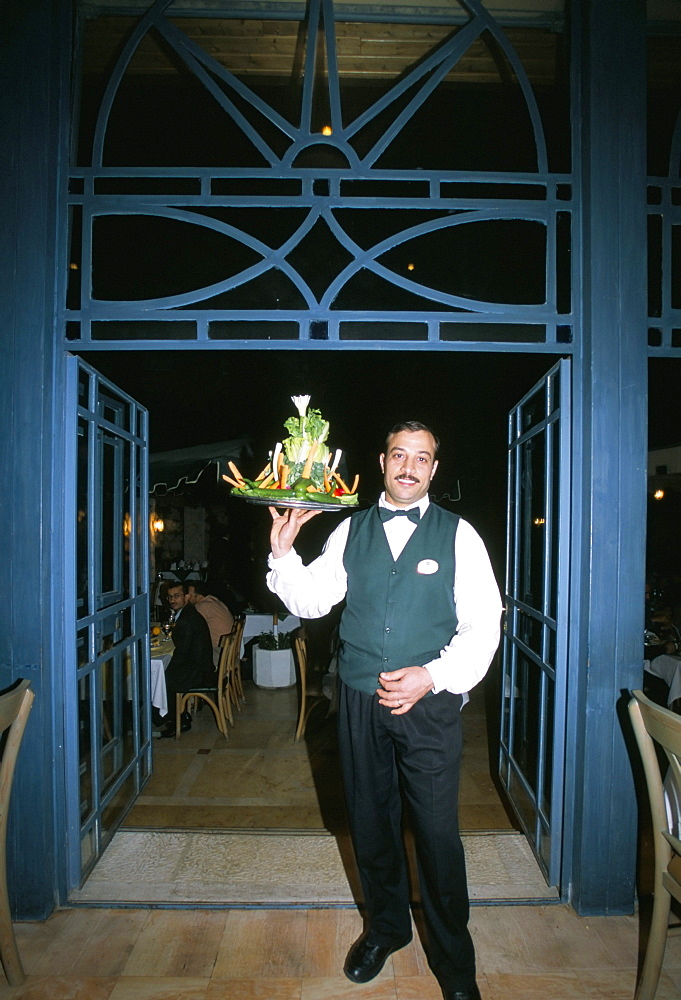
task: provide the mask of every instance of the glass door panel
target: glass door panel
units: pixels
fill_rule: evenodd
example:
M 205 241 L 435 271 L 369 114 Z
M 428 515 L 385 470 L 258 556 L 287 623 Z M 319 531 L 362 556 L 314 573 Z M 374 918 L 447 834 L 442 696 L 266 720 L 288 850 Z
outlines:
M 69 397 L 74 413 L 73 476 L 70 515 L 74 520 L 69 534 L 74 544 L 73 577 L 67 584 L 73 610 L 71 656 L 74 700 L 67 699 L 67 807 L 70 819 L 69 876 L 71 888 L 79 885 L 92 868 L 151 773 L 148 619 L 149 566 L 147 444 L 147 411 L 78 358 L 69 358 Z
M 500 778 L 550 885 L 559 885 L 563 795 L 567 629 L 569 510 L 569 361 L 563 359 L 509 413 L 509 443 L 506 617 L 503 649 L 503 709 L 501 715 Z

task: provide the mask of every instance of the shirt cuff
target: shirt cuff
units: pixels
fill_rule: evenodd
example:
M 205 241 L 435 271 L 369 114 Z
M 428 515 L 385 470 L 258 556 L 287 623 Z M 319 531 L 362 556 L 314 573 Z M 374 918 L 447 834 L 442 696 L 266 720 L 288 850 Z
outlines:
M 301 562 L 301 558 L 294 548 L 290 549 L 284 556 L 276 557 L 270 552 L 268 559 L 268 566 L 272 569 L 284 569 L 288 566 L 294 566 Z

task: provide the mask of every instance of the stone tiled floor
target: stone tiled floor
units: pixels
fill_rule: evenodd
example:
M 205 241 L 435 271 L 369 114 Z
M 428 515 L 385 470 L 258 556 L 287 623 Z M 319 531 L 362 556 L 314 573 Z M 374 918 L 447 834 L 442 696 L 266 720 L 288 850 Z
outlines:
M 199 712 L 191 731 L 176 740 L 156 740 L 154 744 L 154 774 L 126 819 L 124 827 L 140 829 L 222 829 L 329 830 L 335 833 L 345 826 L 335 735 L 335 718 L 326 718 L 323 705 L 312 716 L 305 739 L 296 744 L 293 740 L 298 702 L 295 688 L 276 690 L 259 689 L 247 681 L 247 700 L 241 712 L 235 713 L 235 723 L 227 743 L 217 730 L 210 712 Z M 460 794 L 460 819 L 462 831 L 513 829 L 490 775 L 484 687 L 478 688 L 464 711 L 464 754 Z
M 362 927 L 354 910 L 227 910 L 72 909 L 56 912 L 46 923 L 17 924 L 17 938 L 28 978 L 24 986 L 12 989 L 0 982 L 0 1000 L 346 1000 L 442 1000 L 418 939 L 389 959 L 379 978 L 364 987 L 352 985 L 340 971 L 346 951 Z M 470 923 L 478 957 L 478 978 L 483 1000 L 631 1000 L 634 991 L 638 946 L 638 917 L 580 918 L 566 906 L 473 907 Z M 657 1000 L 677 1000 L 681 992 L 681 937 L 670 938 Z

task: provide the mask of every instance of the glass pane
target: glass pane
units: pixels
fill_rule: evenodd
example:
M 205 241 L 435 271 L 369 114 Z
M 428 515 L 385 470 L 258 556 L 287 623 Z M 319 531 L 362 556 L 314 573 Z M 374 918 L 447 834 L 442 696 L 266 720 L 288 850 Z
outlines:
M 514 808 L 522 825 L 527 831 L 530 837 L 534 837 L 536 821 L 536 808 L 534 800 L 528 793 L 524 785 L 518 777 L 512 767 L 509 771 L 509 776 L 508 791 L 513 803 Z
M 115 792 L 112 798 L 102 810 L 102 839 L 108 838 L 115 830 L 122 820 L 134 800 L 136 793 L 136 783 L 134 770 Z
M 520 487 L 520 508 L 522 540 L 521 545 L 521 555 L 522 563 L 519 569 L 519 592 L 525 603 L 539 610 L 543 610 L 543 595 L 544 558 L 546 521 L 545 514 L 545 486 L 544 441 L 543 435 L 538 435 L 525 443 L 522 449 L 522 465 Z
M 93 766 L 91 733 L 92 729 L 91 716 L 91 680 L 92 676 L 89 672 L 81 678 L 78 684 L 78 732 L 79 754 L 79 780 L 80 814 L 82 820 L 89 816 L 93 807 L 92 797 L 93 787 Z
M 540 657 L 542 654 L 542 624 L 535 618 L 523 612 L 519 612 L 518 627 L 517 635 L 528 647 Z
M 547 614 L 555 620 L 558 612 L 558 552 L 560 521 L 560 427 L 556 421 L 548 430 L 552 443 L 551 470 L 552 486 L 550 538 L 547 542 L 548 546 L 549 564 L 548 570 L 549 576 L 547 583 L 546 590 L 548 601 Z
M 87 421 L 78 417 L 77 434 L 77 490 L 76 531 L 76 598 L 78 619 L 91 613 L 89 602 L 89 576 L 92 561 L 89 559 L 88 534 L 89 514 L 88 495 L 89 443 Z
M 102 664 L 102 699 L 101 706 L 102 728 L 102 776 L 103 788 L 106 789 L 129 764 L 134 755 L 130 695 L 131 691 L 130 676 L 130 658 L 129 649 L 117 651 L 111 658 Z
M 540 695 L 541 669 L 518 650 L 518 664 L 513 702 L 513 735 L 512 756 L 531 787 L 536 790 L 537 784 L 539 741 Z
M 121 494 L 117 474 L 120 470 L 119 440 L 104 436 L 100 441 L 101 468 L 100 487 L 101 544 L 101 579 L 100 590 L 102 595 L 114 593 L 116 589 L 116 583 L 120 568 L 118 560 L 118 533 L 120 520 Z
M 522 432 L 526 433 L 539 422 L 543 421 L 546 417 L 546 395 L 543 384 L 532 396 L 522 404 L 521 409 Z
M 131 406 L 127 399 L 119 395 L 109 386 L 99 388 L 98 401 L 98 411 L 100 418 L 126 431 L 132 431 L 130 415 Z
M 554 718 L 555 712 L 555 685 L 552 679 L 545 676 L 545 728 L 544 769 L 541 806 L 544 812 L 550 817 L 552 804 L 553 755 Z
M 94 861 L 96 856 L 96 840 L 95 827 L 92 826 L 82 833 L 81 844 L 81 866 L 84 873 Z

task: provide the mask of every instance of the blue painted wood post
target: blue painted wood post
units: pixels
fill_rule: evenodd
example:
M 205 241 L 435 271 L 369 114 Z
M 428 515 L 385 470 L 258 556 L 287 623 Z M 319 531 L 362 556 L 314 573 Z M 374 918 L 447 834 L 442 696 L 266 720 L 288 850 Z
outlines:
M 642 682 L 646 507 L 647 398 L 645 149 L 645 3 L 641 0 L 599 0 L 573 4 L 575 53 L 582 61 L 576 85 L 579 113 L 575 121 L 577 191 L 581 193 L 581 273 L 578 278 L 582 333 L 575 369 L 573 548 L 567 756 L 568 769 L 566 842 L 564 883 L 579 914 L 627 913 L 632 911 L 635 893 L 636 808 L 631 768 L 621 726 L 621 711 L 627 690 Z
M 61 84 L 68 79 L 70 3 L 59 0 L 34 0 L 29 4 L 3 4 L 0 61 L 0 89 L 6 105 L 0 117 L 0 191 L 3 237 L 0 243 L 0 411 L 4 417 L 0 445 L 0 558 L 3 568 L 3 594 L 0 603 L 0 688 L 6 688 L 22 677 L 29 678 L 36 693 L 17 764 L 10 813 L 7 847 L 8 879 L 11 905 L 15 918 L 45 918 L 58 902 L 58 850 L 63 847 L 64 831 L 59 829 L 59 801 L 64 779 L 58 725 L 62 715 L 62 663 L 59 631 L 64 612 L 60 502 L 64 470 L 60 459 L 63 394 L 59 376 L 62 352 L 55 347 L 54 306 L 57 180 L 59 121 L 68 92 Z

